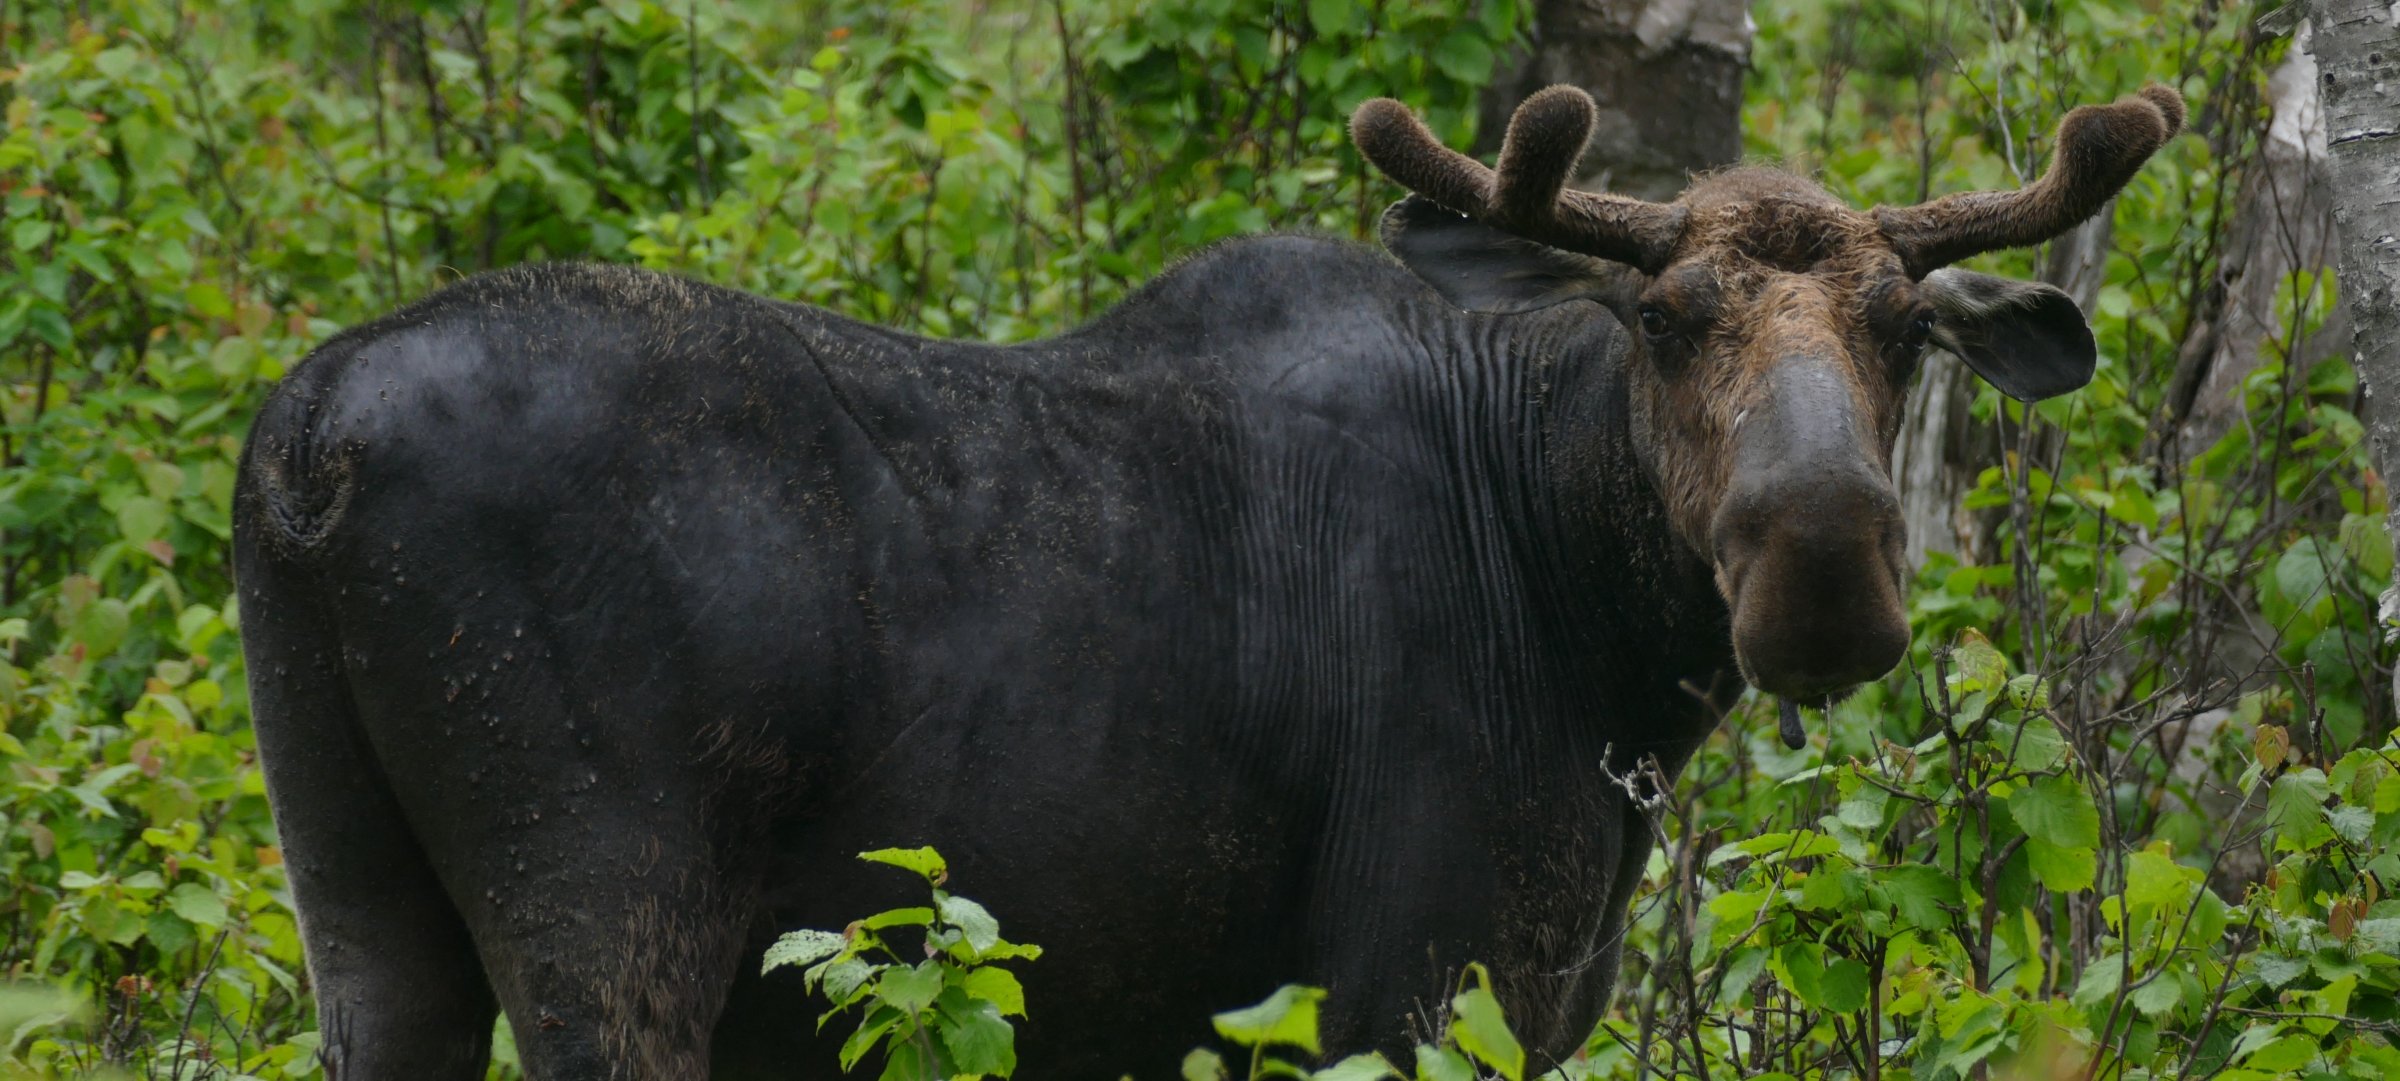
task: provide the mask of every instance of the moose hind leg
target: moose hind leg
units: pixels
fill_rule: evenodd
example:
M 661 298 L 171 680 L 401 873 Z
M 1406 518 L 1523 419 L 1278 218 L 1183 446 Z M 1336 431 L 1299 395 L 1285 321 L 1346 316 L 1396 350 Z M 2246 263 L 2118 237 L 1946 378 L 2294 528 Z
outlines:
M 318 1008 L 323 1062 L 336 1081 L 461 1081 L 483 1077 L 496 1007 L 469 933 L 407 822 L 359 727 L 344 681 L 335 637 L 297 602 L 277 610 L 278 619 L 255 618 L 248 634 L 256 732 Z M 263 569 L 250 575 L 253 585 L 268 576 Z

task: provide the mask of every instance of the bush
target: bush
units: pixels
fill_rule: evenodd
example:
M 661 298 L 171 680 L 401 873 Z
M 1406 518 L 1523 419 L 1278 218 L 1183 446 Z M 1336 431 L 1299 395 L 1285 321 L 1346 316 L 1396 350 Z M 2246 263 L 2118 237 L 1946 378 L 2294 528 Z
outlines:
M 1071 325 L 1203 243 L 1276 227 L 1363 236 L 1396 190 L 1367 172 L 1342 135 L 1348 108 L 1374 93 L 1408 99 L 1456 146 L 1471 138 L 1477 91 L 1523 32 L 1534 5 L 1179 0 L 1051 5 L 675 5 L 646 0 L 227 3 L 0 5 L 0 870 L 8 880 L 0 969 L 25 985 L 0 997 L 0 1057 L 14 1073 L 301 1078 L 319 1071 L 301 958 L 248 729 L 239 611 L 224 558 L 238 441 L 263 391 L 312 344 L 471 269 L 558 257 L 641 262 L 935 334 L 1016 340 Z M 2091 314 L 2103 355 L 2091 389 L 2029 409 L 1982 391 L 1960 418 L 1986 468 L 1959 500 L 1970 545 L 1928 559 L 1911 594 L 1917 641 L 1905 669 L 1843 706 L 1803 752 L 1782 750 L 1760 702 L 1740 708 L 1673 786 L 1650 782 L 1662 845 L 1637 910 L 1621 1000 L 1576 1062 L 1522 1066 L 1580 1076 L 1845 1076 L 2384 1076 L 2391 1072 L 2400 907 L 2380 892 L 2400 868 L 2388 642 L 2374 608 L 2393 565 L 2347 361 L 2309 346 L 2333 301 L 2329 274 L 2292 274 L 2236 425 L 2211 447 L 2180 447 L 2170 394 L 2186 339 L 2219 312 L 2231 224 L 2258 161 L 2267 76 L 2288 46 L 2254 32 L 2251 13 L 2109 1 L 1947 8 L 1877 1 L 1854 13 L 1762 0 L 1746 118 L 1752 152 L 1793 162 L 1859 205 L 2019 182 L 2063 109 L 2165 78 L 2193 98 L 2195 124 L 2125 191 Z M 1257 1072 L 1319 1051 L 1295 1038 L 1309 993 L 1292 989 L 1220 1026 Z M 872 990 L 850 1004 L 889 1047 L 945 1031 L 940 996 L 910 1016 Z M 1454 1028 L 1421 1075 L 1516 1069 L 1498 1042 Z M 1987 269 L 2030 276 L 2029 252 L 1986 257 Z M 931 932 L 968 934 L 936 901 Z

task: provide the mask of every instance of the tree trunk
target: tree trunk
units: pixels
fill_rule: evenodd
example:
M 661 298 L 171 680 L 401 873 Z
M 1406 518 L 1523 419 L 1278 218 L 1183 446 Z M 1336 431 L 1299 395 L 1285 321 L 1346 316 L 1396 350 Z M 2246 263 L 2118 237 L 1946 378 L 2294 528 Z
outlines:
M 2292 341 L 2292 328 L 2281 324 L 2276 309 L 2277 293 L 2296 271 L 2318 271 L 2334 263 L 2333 216 L 2318 65 L 2309 28 L 2303 25 L 2267 86 L 2271 119 L 2244 188 L 2220 264 L 2221 305 L 2211 317 L 2194 321 L 2167 394 L 2172 443 L 2185 461 L 2205 451 L 2243 419 L 2242 386 L 2271 349 L 2287 348 L 2292 369 L 2303 370 L 2336 349 L 2347 329 L 2337 312 L 2305 340 Z
M 1511 110 L 1527 95 L 1553 83 L 1573 84 L 1590 93 L 1600 109 L 1595 132 L 1578 173 L 1579 186 L 1657 200 L 1670 199 L 1684 188 L 1691 173 L 1734 163 L 1741 154 L 1740 107 L 1752 28 L 1745 0 L 1541 0 L 1537 7 L 1531 47 L 1493 81 L 1483 98 L 1478 151 L 1494 152 Z
M 2314 0 L 2312 7 L 2313 43 L 2322 71 L 2324 116 L 2338 244 L 2338 287 L 2352 327 L 2357 372 L 2366 387 L 2365 421 L 2376 471 L 2386 479 L 2400 474 L 2400 10 L 2389 0 Z M 2384 593 L 2381 620 L 2388 629 L 2400 604 L 2400 585 Z M 2387 533 L 2400 537 L 2400 522 L 2387 510 Z

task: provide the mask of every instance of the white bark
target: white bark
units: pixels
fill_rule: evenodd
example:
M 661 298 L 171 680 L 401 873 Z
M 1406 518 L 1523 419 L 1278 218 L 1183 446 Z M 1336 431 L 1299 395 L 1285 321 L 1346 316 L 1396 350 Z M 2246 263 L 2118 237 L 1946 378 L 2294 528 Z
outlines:
M 2267 87 L 2271 121 L 2251 173 L 2222 260 L 2219 281 L 2224 290 L 2224 305 L 2212 321 L 2194 328 L 2190 360 L 2198 365 L 2173 390 L 2187 396 L 2172 403 L 2184 416 L 2177 434 L 2182 455 L 2188 459 L 2206 450 L 2236 424 L 2244 421 L 2241 386 L 2267 355 L 2279 348 L 2291 348 L 2293 364 L 2303 368 L 2331 352 L 2343 331 L 2338 318 L 2306 340 L 2292 341 L 2293 329 L 2277 317 L 2276 294 L 2295 271 L 2316 271 L 2333 265 L 2335 244 L 2319 65 L 2311 47 L 2311 29 L 2303 23 Z
M 2367 390 L 2365 422 L 2377 471 L 2386 478 L 2400 476 L 2400 0 L 2313 0 L 2310 16 L 2319 63 L 2338 244 L 2338 288 L 2352 325 L 2356 368 Z M 2400 586 L 2384 598 L 2385 624 L 2389 629 Z M 2400 516 L 2387 517 L 2387 532 L 2400 537 Z

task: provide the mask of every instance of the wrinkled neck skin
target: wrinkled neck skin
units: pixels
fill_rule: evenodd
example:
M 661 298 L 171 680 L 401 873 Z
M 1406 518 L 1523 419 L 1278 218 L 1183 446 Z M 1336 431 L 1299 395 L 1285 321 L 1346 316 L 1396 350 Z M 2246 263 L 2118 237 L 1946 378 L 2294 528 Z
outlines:
M 1656 754 L 1671 778 L 1742 691 L 1730 643 L 1727 607 L 1715 587 L 1712 567 L 1672 526 L 1660 491 L 1657 439 L 1649 434 L 1647 368 L 1616 316 L 1600 305 L 1577 301 L 1525 315 L 1497 317 L 1508 324 L 1502 369 L 1534 384 L 1533 408 L 1515 421 L 1531 453 L 1521 472 L 1529 489 L 1531 548 L 1540 605 L 1559 639 L 1617 695 L 1654 715 L 1620 720 L 1612 767 L 1623 768 L 1640 754 Z M 1621 734 L 1637 731 L 1653 735 L 1628 741 Z

